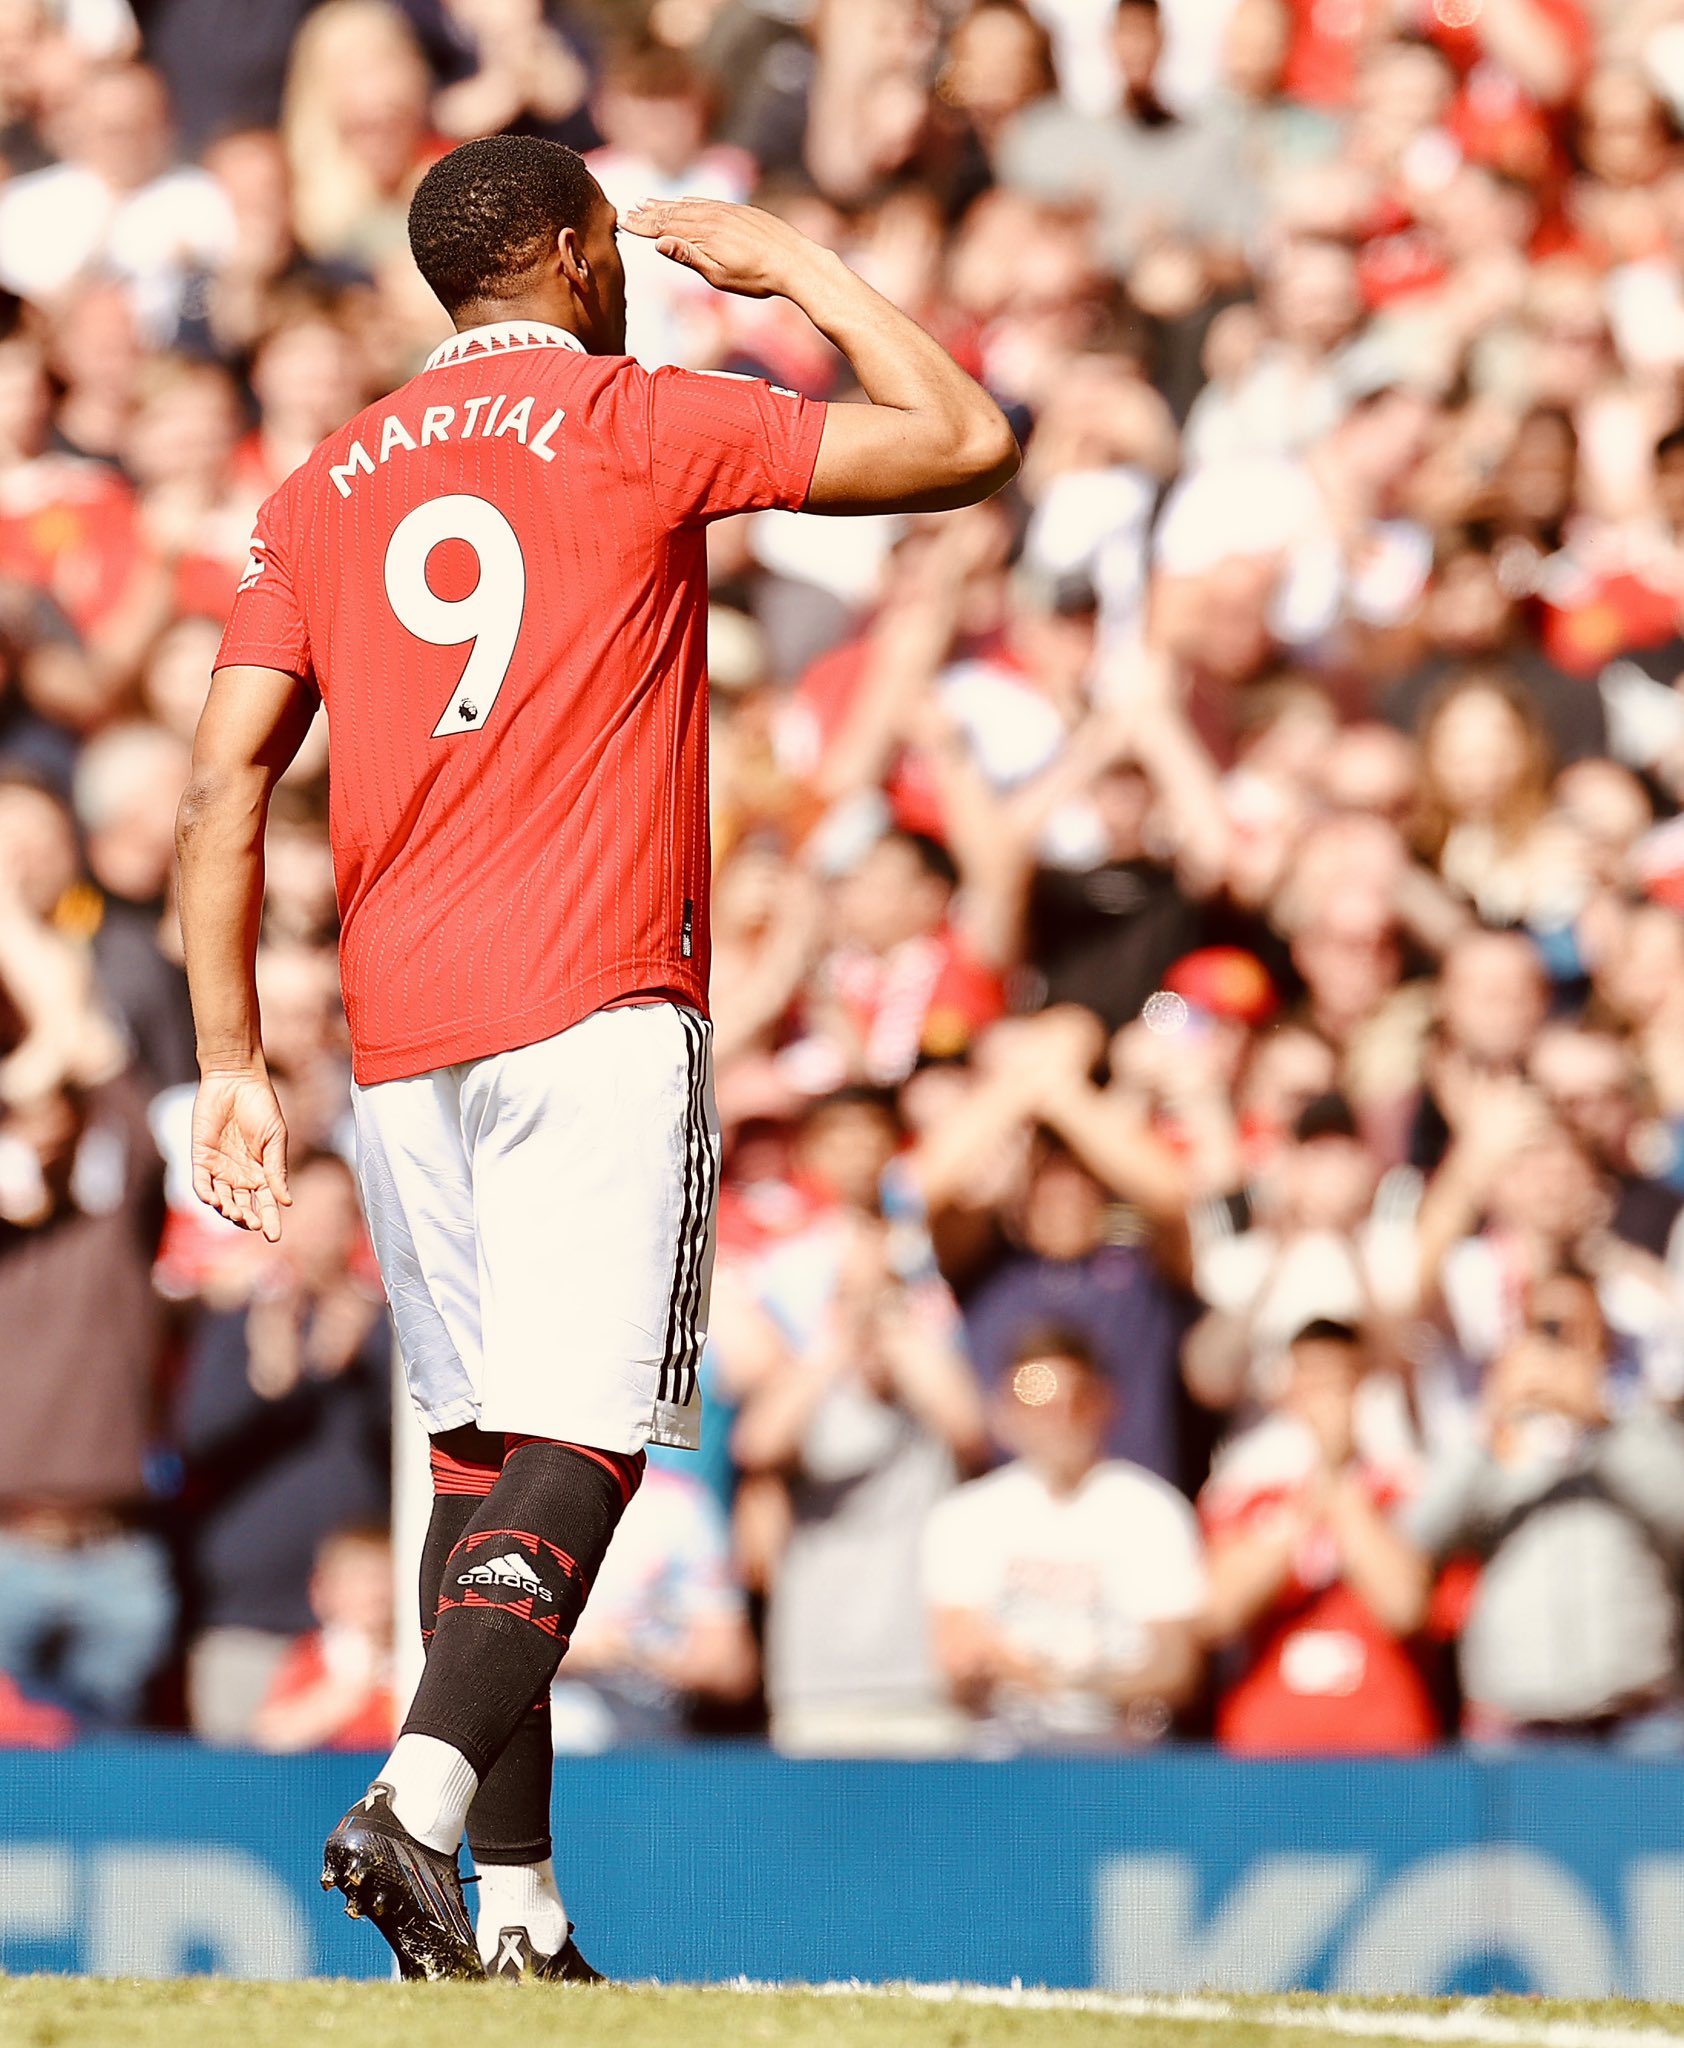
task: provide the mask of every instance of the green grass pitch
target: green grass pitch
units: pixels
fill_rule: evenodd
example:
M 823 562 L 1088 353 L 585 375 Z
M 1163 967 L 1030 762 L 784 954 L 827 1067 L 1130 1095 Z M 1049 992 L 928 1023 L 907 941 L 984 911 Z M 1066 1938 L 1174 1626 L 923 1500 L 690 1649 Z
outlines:
M 794 1989 L 757 1994 L 643 1987 L 580 1991 L 538 1986 L 407 1986 L 361 1983 L 252 1984 L 196 1979 L 149 1983 L 42 1977 L 0 1980 L 0 2048 L 299 2048 L 299 2044 L 356 2044 L 356 2048 L 541 2048 L 552 2041 L 587 2048 L 1102 2048 L 1322 2048 L 1334 2042 L 1470 2044 L 1470 2048 L 1517 2048 L 1529 2040 L 1553 2048 L 1663 2048 L 1668 2038 L 1684 2044 L 1684 2009 L 1622 2004 L 1561 2005 L 1529 2000 L 1432 2001 L 1198 2000 L 1178 2015 L 1173 2000 L 1140 2002 L 1161 2010 L 1093 2010 L 972 2003 L 919 1996 L 822 1994 Z

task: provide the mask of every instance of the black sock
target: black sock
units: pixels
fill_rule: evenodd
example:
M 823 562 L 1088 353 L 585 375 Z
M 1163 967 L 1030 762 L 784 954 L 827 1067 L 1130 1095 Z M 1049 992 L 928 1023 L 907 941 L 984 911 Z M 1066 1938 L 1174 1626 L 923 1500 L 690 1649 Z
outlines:
M 501 1473 L 444 1562 L 435 1625 L 420 1685 L 402 1731 L 447 1742 L 465 1756 L 482 1781 L 535 1701 L 544 1698 L 624 1508 L 641 1478 L 644 1459 L 529 1438 L 512 1438 Z
M 520 1722 L 482 1780 L 469 1811 L 466 1833 L 476 1863 L 521 1864 L 545 1861 L 553 1853 L 550 1827 L 553 1758 L 547 1690 Z M 431 1644 L 448 1559 L 499 1476 L 506 1451 L 506 1438 L 468 1425 L 430 1439 L 434 1497 L 420 1571 L 421 1626 L 424 1643 Z
M 476 1866 L 532 1864 L 548 1860 L 554 1851 L 550 1827 L 554 1755 L 547 1683 L 545 1693 L 520 1719 L 475 1793 L 466 1822 L 467 1841 Z

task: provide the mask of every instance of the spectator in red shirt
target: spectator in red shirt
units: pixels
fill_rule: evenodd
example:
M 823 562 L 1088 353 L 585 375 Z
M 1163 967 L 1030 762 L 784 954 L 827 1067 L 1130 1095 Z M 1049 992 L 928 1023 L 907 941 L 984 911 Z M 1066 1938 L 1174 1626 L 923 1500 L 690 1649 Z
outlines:
M 999 979 L 957 928 L 952 913 L 960 875 L 950 853 L 933 838 L 896 829 L 884 834 L 847 878 L 836 905 L 843 941 L 826 963 L 825 983 L 835 1002 L 834 1019 L 848 1051 L 850 1064 L 877 1083 L 897 1083 L 911 1074 L 920 1054 L 952 1054 L 964 1050 L 980 1030 L 1000 1016 L 1004 1007 Z
M 1419 1603 L 1419 1566 L 1387 1515 L 1404 1490 L 1406 1478 L 1358 1455 L 1353 1434 L 1356 1394 L 1366 1365 L 1362 1337 L 1352 1326 L 1320 1318 L 1306 1325 L 1290 1347 L 1288 1379 L 1275 1413 L 1237 1439 L 1219 1459 L 1198 1503 L 1207 1538 L 1211 1590 L 1207 1629 L 1212 1643 L 1237 1650 L 1242 1668 L 1218 1701 L 1216 1732 L 1222 1746 L 1241 1754 L 1403 1754 L 1427 1747 L 1437 1738 L 1439 1722 L 1423 1672 L 1404 1637 Z
M 52 391 L 43 354 L 35 341 L 18 333 L 0 344 L 0 572 L 50 596 L 80 636 L 99 646 L 101 630 L 123 594 L 139 552 L 136 501 L 132 488 L 109 465 L 52 446 Z M 81 707 L 80 723 L 93 724 L 110 710 L 109 700 L 101 697 Z
M 320 1547 L 310 1586 L 310 1604 L 319 1626 L 296 1640 L 280 1666 L 253 1723 L 252 1740 L 258 1748 L 281 1754 L 323 1749 L 356 1751 L 381 1749 L 390 1742 L 397 1718 L 393 1679 L 393 1572 L 389 1540 L 383 1525 L 354 1525 L 329 1536 Z

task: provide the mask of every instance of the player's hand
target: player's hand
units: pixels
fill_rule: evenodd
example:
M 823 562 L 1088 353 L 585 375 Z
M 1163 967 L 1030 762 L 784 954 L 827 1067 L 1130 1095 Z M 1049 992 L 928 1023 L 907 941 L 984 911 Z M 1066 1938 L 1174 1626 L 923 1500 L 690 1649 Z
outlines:
M 260 1232 L 271 1244 L 281 1238 L 281 1209 L 291 1203 L 286 1164 L 287 1134 L 281 1109 L 266 1072 L 260 1070 L 205 1074 L 196 1095 L 192 1127 L 192 1166 L 194 1191 L 200 1200 L 243 1229 Z
M 643 201 L 620 216 L 621 228 L 654 241 L 660 254 L 694 271 L 719 290 L 754 298 L 788 294 L 791 282 L 803 266 L 819 258 L 821 250 L 787 222 L 768 212 L 745 205 L 700 199 Z

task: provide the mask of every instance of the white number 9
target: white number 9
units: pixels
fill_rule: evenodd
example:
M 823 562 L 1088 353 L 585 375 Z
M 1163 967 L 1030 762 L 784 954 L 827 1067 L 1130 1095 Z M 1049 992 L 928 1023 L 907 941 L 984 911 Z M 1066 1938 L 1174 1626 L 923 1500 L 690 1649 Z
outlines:
M 384 587 L 394 615 L 411 634 L 432 646 L 451 647 L 472 643 L 469 657 L 431 736 L 440 738 L 480 729 L 486 722 L 513 659 L 524 613 L 526 570 L 518 536 L 504 515 L 489 502 L 471 494 L 441 496 L 416 507 L 400 521 L 389 541 L 384 560 Z M 476 586 L 467 596 L 453 601 L 438 597 L 426 582 L 425 565 L 433 549 L 448 538 L 463 541 L 472 549 L 480 569 Z

